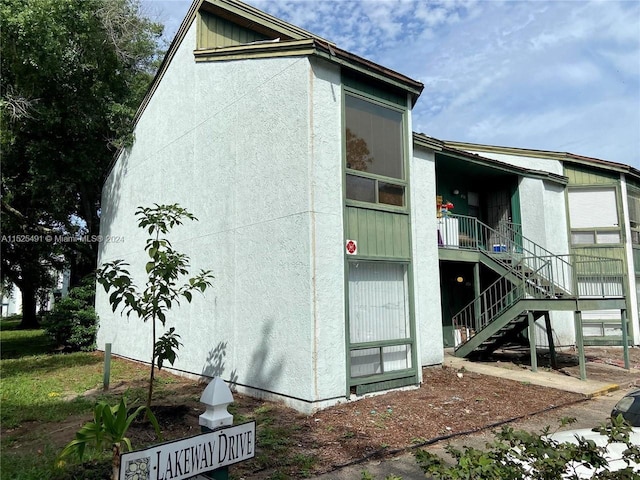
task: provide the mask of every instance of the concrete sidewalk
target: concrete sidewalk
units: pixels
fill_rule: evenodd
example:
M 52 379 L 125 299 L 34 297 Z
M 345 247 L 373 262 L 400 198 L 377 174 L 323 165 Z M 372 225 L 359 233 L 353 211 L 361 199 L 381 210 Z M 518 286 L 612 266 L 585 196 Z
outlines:
M 465 358 L 459 358 L 449 354 L 445 354 L 444 361 L 445 366 L 458 370 L 464 369 L 464 370 L 485 375 L 499 377 L 515 381 L 529 383 L 535 385 L 567 391 L 584 395 L 589 398 L 605 394 L 612 391 L 618 390 L 621 387 L 615 383 L 607 383 L 588 379 L 583 380 L 563 374 L 559 372 L 539 370 L 533 373 L 530 369 L 511 369 L 470 361 Z

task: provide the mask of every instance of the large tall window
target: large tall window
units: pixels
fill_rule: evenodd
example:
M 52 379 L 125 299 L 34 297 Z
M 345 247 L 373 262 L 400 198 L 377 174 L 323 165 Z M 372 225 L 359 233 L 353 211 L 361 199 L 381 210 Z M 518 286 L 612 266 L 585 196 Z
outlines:
M 388 373 L 411 368 L 411 341 L 407 271 L 407 264 L 382 262 L 351 262 L 349 266 L 349 311 L 351 351 L 351 377 L 358 377 Z
M 345 96 L 345 127 L 344 136 L 346 144 L 346 166 L 347 170 L 346 187 L 346 196 L 348 200 L 382 204 L 402 207 L 406 205 L 404 157 L 403 110 L 373 102 L 348 93 Z

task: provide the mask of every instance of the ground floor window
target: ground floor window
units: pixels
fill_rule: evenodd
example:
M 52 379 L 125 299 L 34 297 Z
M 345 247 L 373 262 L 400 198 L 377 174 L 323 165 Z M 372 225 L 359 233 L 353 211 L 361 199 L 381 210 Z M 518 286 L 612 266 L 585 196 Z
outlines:
M 359 261 L 349 263 L 348 293 L 349 297 L 350 376 L 356 378 L 387 374 L 393 372 L 405 371 L 412 368 L 412 347 L 409 298 L 408 265 L 404 263 L 388 262 Z

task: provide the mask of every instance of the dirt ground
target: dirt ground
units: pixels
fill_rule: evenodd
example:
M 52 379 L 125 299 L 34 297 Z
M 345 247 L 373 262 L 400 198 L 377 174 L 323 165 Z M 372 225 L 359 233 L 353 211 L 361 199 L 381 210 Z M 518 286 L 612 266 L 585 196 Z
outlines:
M 256 419 L 258 424 L 257 455 L 255 459 L 231 467 L 232 479 L 301 478 L 330 471 L 363 459 L 385 458 L 434 441 L 495 426 L 585 400 L 581 395 L 469 372 L 458 372 L 449 368 L 433 367 L 423 369 L 424 382 L 421 388 L 378 395 L 343 404 L 306 416 L 277 404 L 254 399 L 236 394 L 232 412 L 238 420 Z M 167 387 L 173 390 L 153 407 L 166 440 L 199 434 L 198 417 L 203 411 L 199 398 L 204 386 L 196 382 L 181 378 Z M 622 357 L 621 348 L 588 348 L 587 353 L 589 378 L 617 382 L 624 388 L 640 384 L 638 375 L 620 368 L 618 362 Z M 35 441 L 13 445 L 17 448 L 39 449 L 38 442 L 49 441 L 62 446 L 73 438 L 73 434 L 86 418 L 71 418 L 61 424 L 52 425 Z M 506 351 L 496 355 L 495 363 L 507 368 L 527 368 L 528 353 L 520 351 Z M 560 371 L 566 375 L 579 376 L 577 357 L 571 351 L 561 353 L 558 358 Z M 155 442 L 152 433 L 147 427 L 134 424 L 129 433 L 135 447 Z M 630 349 L 632 367 L 640 368 L 640 349 Z M 269 455 L 261 452 L 261 440 L 270 444 Z M 544 354 L 540 356 L 539 367 L 545 369 Z M 22 425 L 25 432 L 32 430 L 34 425 Z

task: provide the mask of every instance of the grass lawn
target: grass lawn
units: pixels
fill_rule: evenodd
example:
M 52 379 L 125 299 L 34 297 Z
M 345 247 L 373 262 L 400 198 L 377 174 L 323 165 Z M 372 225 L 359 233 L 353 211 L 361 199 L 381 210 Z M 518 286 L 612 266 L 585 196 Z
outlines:
M 0 345 L 1 403 L 0 416 L 1 480 L 104 480 L 110 478 L 111 452 L 85 455 L 84 464 L 68 459 L 64 468 L 56 468 L 56 457 L 84 422 L 90 420 L 95 401 L 104 399 L 114 406 L 124 394 L 130 407 L 144 404 L 149 372 L 148 366 L 114 357 L 111 362 L 110 392 L 102 391 L 104 362 L 102 352 L 57 353 L 42 330 L 19 330 L 19 320 L 0 320 Z M 257 470 L 261 479 L 279 480 L 308 477 L 317 460 L 313 454 L 298 447 L 307 439 L 296 414 L 281 407 L 238 396 L 229 409 L 237 424 L 254 419 L 257 423 L 257 458 L 234 467 L 231 479 L 252 478 Z M 204 387 L 195 382 L 158 372 L 154 386 L 153 410 L 161 425 L 164 441 L 199 434 L 198 415 L 203 412 L 199 399 Z M 158 442 L 150 427 L 141 424 L 128 431 L 135 450 Z M 185 417 L 177 416 L 175 407 L 185 413 Z
M 102 352 L 81 352 L 65 354 L 51 352 L 53 345 L 42 330 L 18 330 L 19 319 L 3 319 L 0 323 L 0 341 L 1 407 L 0 414 L 2 479 L 33 480 L 64 478 L 88 478 L 77 472 L 71 475 L 69 471 L 54 468 L 54 459 L 60 451 L 46 444 L 34 454 L 30 451 L 21 452 L 21 443 L 31 437 L 40 435 L 39 428 L 44 425 L 50 425 L 80 414 L 89 415 L 95 403 L 96 396 L 88 398 L 82 395 L 93 388 L 98 394 L 98 398 L 105 398 L 115 404 L 118 397 L 99 394 L 102 387 L 104 363 Z M 111 384 L 127 381 L 144 381 L 149 373 L 145 367 L 114 359 L 111 365 Z M 134 391 L 127 397 L 141 396 L 143 391 Z M 28 431 L 32 421 L 34 431 Z

